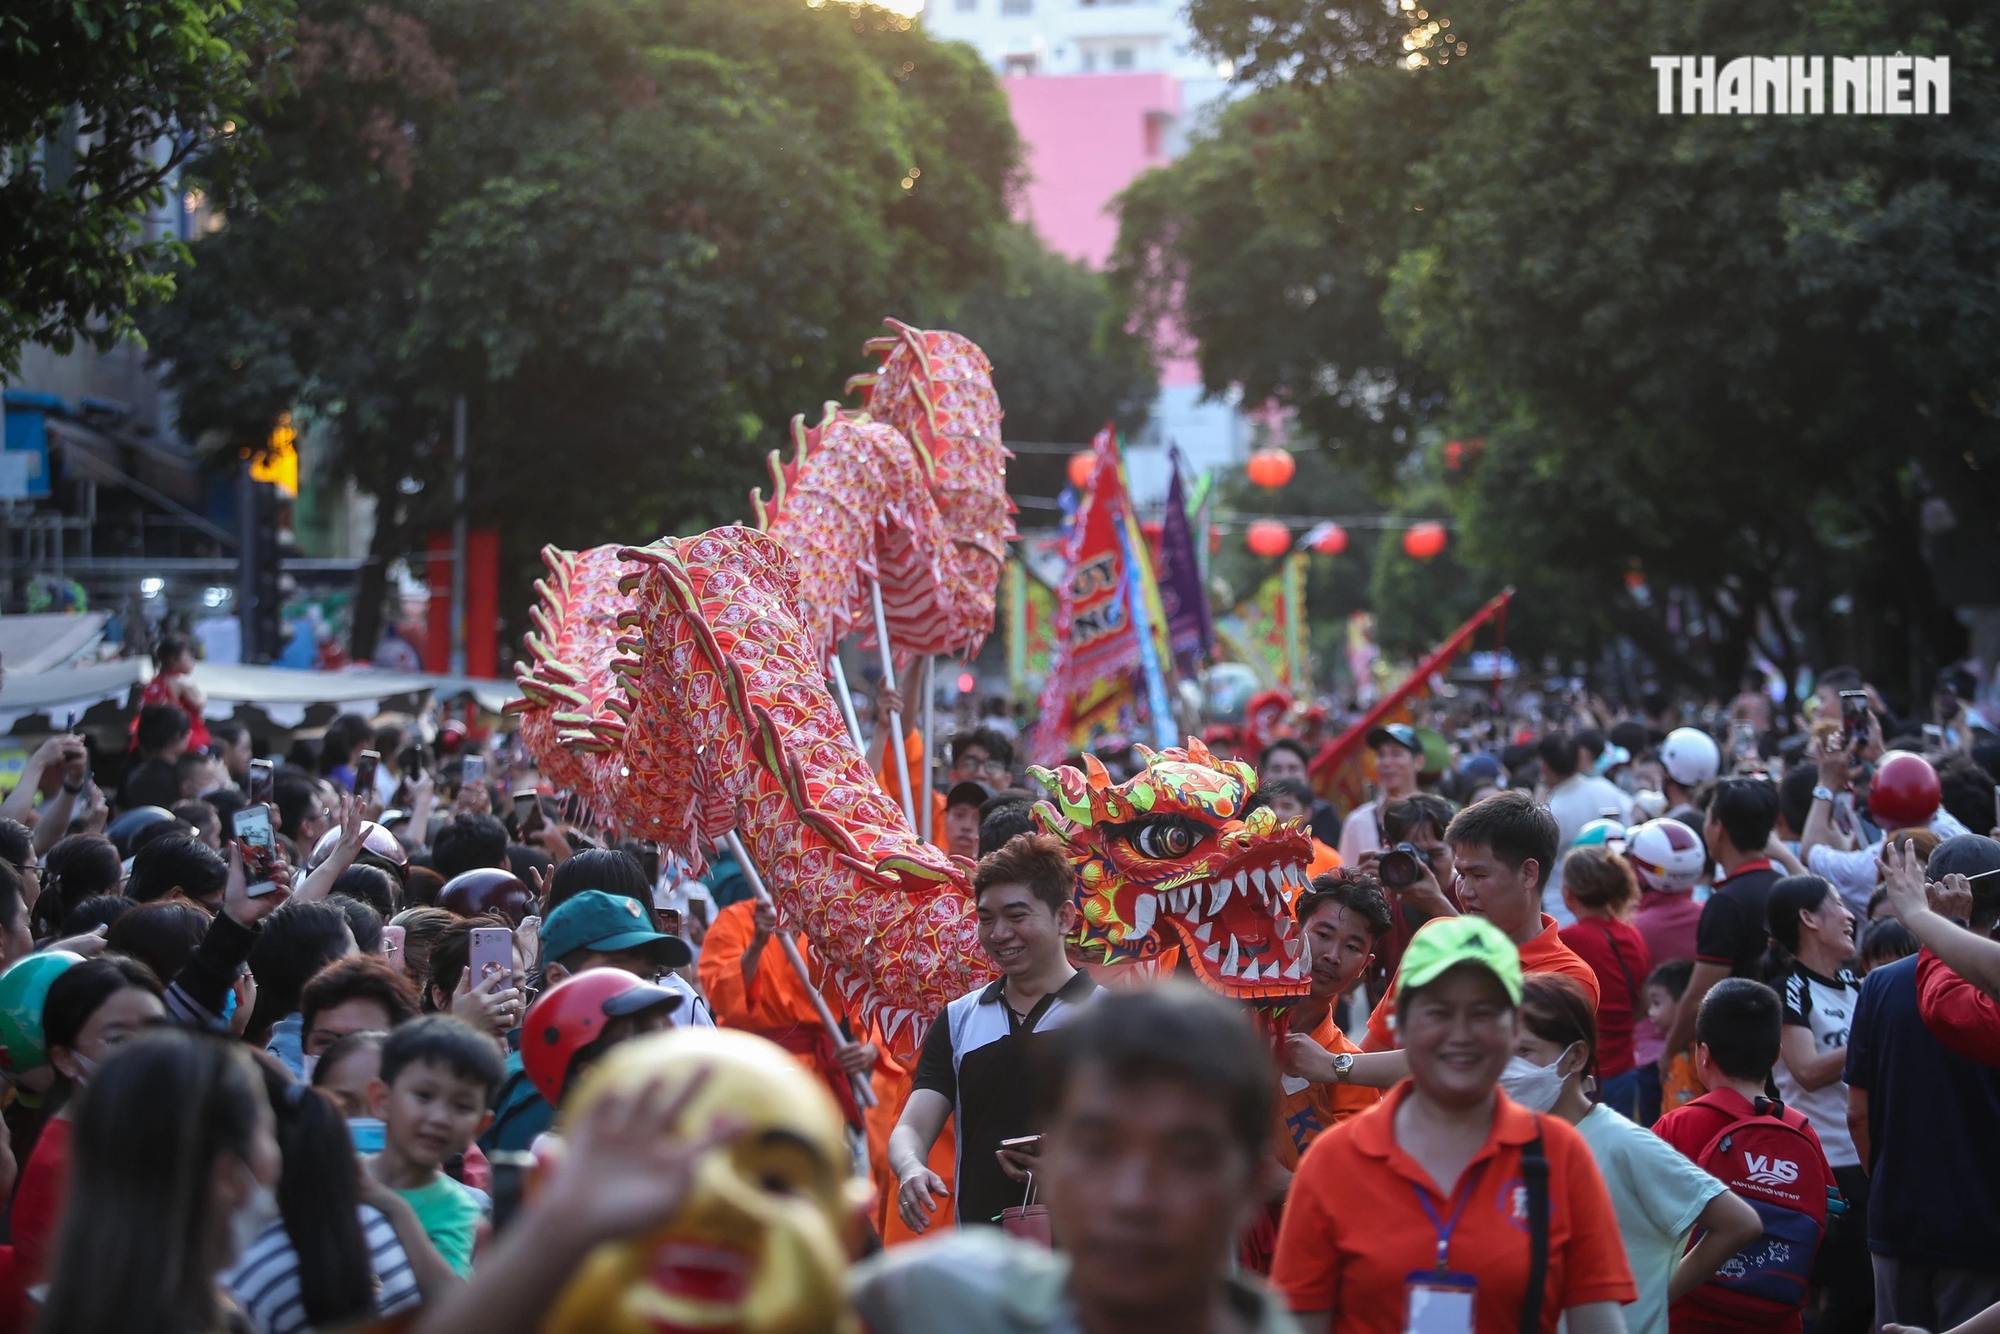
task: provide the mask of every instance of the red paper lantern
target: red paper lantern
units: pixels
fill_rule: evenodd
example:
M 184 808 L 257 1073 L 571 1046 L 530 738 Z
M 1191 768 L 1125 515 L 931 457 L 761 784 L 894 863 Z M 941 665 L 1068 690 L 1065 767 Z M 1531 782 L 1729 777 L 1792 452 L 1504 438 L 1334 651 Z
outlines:
M 1267 558 L 1275 558 L 1285 554 L 1290 550 L 1292 539 L 1290 529 L 1283 522 L 1271 519 L 1260 519 L 1250 525 L 1246 534 L 1246 545 L 1253 554 Z
M 1071 486 L 1079 491 L 1086 489 L 1093 479 L 1096 468 L 1096 460 L 1094 452 L 1089 450 L 1083 450 L 1072 454 L 1067 465 L 1067 477 Z
M 1293 478 L 1297 466 L 1290 452 L 1280 449 L 1270 448 L 1257 451 L 1250 456 L 1246 468 L 1247 476 L 1252 483 L 1260 487 L 1271 489 L 1283 487 Z
M 1427 561 L 1442 553 L 1447 543 L 1447 535 L 1443 525 L 1433 521 L 1424 521 L 1413 525 L 1404 533 L 1402 544 L 1407 554 L 1418 560 Z
M 1162 540 L 1164 531 L 1164 526 L 1162 521 L 1147 520 L 1141 522 L 1139 526 L 1141 535 L 1148 543 L 1156 544 Z
M 1344 529 L 1338 525 L 1329 525 L 1313 543 L 1313 550 L 1319 554 L 1338 555 L 1345 551 L 1348 544 L 1348 537 Z

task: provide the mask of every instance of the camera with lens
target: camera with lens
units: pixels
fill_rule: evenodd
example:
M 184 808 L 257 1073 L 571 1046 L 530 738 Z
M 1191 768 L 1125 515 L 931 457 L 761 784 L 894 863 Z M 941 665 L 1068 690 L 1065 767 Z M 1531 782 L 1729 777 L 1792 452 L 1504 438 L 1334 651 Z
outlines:
M 1378 879 L 1384 887 L 1397 890 L 1407 889 L 1417 883 L 1431 866 L 1431 860 L 1427 852 L 1406 841 L 1381 854 L 1377 868 Z

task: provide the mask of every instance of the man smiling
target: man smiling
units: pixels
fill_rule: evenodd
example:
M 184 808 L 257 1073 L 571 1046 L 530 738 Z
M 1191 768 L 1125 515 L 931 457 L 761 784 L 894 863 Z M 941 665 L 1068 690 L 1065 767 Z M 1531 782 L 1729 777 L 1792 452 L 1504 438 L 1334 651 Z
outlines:
M 1559 846 L 1560 831 L 1554 815 L 1522 791 L 1508 791 L 1491 796 L 1460 811 L 1444 834 L 1452 849 L 1457 899 L 1465 914 L 1486 918 L 1516 945 L 1524 971 L 1565 974 L 1579 981 L 1595 1005 L 1599 995 L 1599 982 L 1590 966 L 1560 941 L 1556 919 L 1541 911 L 1542 893 Z M 1364 1048 L 1371 1052 L 1387 1051 L 1396 1046 L 1392 1022 L 1394 984 L 1371 1015 Z
M 949 1193 L 926 1161 L 947 1117 L 955 1118 L 958 1149 L 956 1216 L 961 1223 L 989 1222 L 1024 1197 L 1003 1162 L 1020 1171 L 1035 1152 L 1030 1144 L 1003 1151 L 1001 1142 L 1028 1135 L 1037 1091 L 1031 1061 L 1040 1036 L 1068 1021 L 1095 991 L 1095 983 L 1068 963 L 1064 940 L 1075 919 L 1074 872 L 1056 840 L 1048 835 L 1023 834 L 979 862 L 973 881 L 980 944 L 1004 976 L 953 1001 L 929 1029 L 912 1083 L 912 1091 L 889 1141 L 889 1161 L 898 1178 L 898 1212 L 912 1231 L 924 1232 L 941 1196 Z

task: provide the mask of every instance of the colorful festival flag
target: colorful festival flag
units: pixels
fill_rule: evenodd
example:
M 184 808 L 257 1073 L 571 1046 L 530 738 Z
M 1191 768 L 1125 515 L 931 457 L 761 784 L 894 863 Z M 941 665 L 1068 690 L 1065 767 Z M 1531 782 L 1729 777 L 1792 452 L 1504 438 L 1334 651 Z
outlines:
M 1032 749 L 1036 763 L 1055 764 L 1077 751 L 1132 742 L 1156 703 L 1164 698 L 1164 687 L 1144 665 L 1141 637 L 1161 622 L 1148 615 L 1147 602 L 1156 598 L 1127 496 L 1123 466 L 1114 428 L 1108 424 L 1092 441 L 1097 464 L 1071 527 L 1064 582 L 1059 590 L 1054 630 L 1055 651 L 1041 695 Z
M 1159 544 L 1158 583 L 1160 601 L 1165 617 L 1171 654 L 1184 672 L 1191 674 L 1213 648 L 1214 630 L 1190 524 L 1178 449 L 1172 455 L 1172 468 Z

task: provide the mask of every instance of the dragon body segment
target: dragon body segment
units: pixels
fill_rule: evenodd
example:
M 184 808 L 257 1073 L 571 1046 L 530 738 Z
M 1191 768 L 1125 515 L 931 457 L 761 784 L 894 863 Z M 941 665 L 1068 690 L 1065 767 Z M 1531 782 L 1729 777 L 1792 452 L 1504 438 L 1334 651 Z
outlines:
M 892 644 L 900 654 L 974 653 L 992 626 L 997 579 L 1013 529 L 991 365 L 968 339 L 891 322 L 892 336 L 870 344 L 882 367 L 854 382 L 865 390 L 865 413 L 829 407 L 817 427 L 794 422 L 794 460 L 773 466 L 773 499 L 752 495 L 760 529 L 729 527 L 643 546 L 543 552 L 548 567 L 518 673 L 522 738 L 551 782 L 583 794 L 598 817 L 626 835 L 654 839 L 699 870 L 723 834 L 738 832 L 789 923 L 804 931 L 855 1012 L 906 1059 L 946 1003 L 996 976 L 977 939 L 968 868 L 919 838 L 857 752 L 825 684 L 827 658 L 848 632 L 874 629 L 868 579 L 880 580 Z M 1181 960 L 1215 991 L 1269 1008 L 1308 991 L 1307 955 L 1290 915 L 1311 854 L 1310 839 L 1265 811 L 1243 816 L 1256 775 L 1195 742 L 1147 756 L 1144 770 L 1120 785 L 1090 756 L 1084 767 L 1032 770 L 1050 796 L 1035 811 L 1076 869 L 1074 950 L 1087 960 L 1157 969 Z
M 516 679 L 524 697 L 508 707 L 519 716 L 522 741 L 536 758 L 540 770 L 558 788 L 580 794 L 596 814 L 613 824 L 626 821 L 619 770 L 625 766 L 626 720 L 611 708 L 623 691 L 616 669 L 620 620 L 630 614 L 632 600 L 618 588 L 631 569 L 610 545 L 570 553 L 551 546 L 541 552 L 549 575 L 536 583 L 538 599 L 529 614 L 535 628 L 525 636 L 523 657 L 516 665 Z
M 757 491 L 751 497 L 759 526 L 785 546 L 798 570 L 800 600 L 822 660 L 853 630 L 874 630 L 869 580 L 880 582 L 891 643 L 912 652 L 930 651 L 941 625 L 952 623 L 954 587 L 946 581 L 943 563 L 949 552 L 943 520 L 918 455 L 901 431 L 861 413 L 844 412 L 829 402 L 820 425 L 808 428 L 801 417 L 792 422 L 796 454 L 789 465 L 770 458 L 774 494 L 768 504 Z
M 911 1056 L 932 1016 L 950 999 L 992 979 L 995 969 L 978 946 L 964 867 L 917 837 L 856 752 L 825 683 L 815 642 L 800 613 L 793 567 L 784 548 L 766 533 L 733 527 L 622 552 L 642 570 L 632 581 L 638 635 L 625 669 L 631 711 L 661 750 L 677 754 L 680 786 L 648 794 L 639 831 L 700 865 L 703 851 L 730 828 L 738 831 L 784 912 L 829 963 L 852 1010 L 877 1027 L 894 1052 Z
M 915 448 L 941 520 L 947 545 L 940 558 L 946 586 L 938 618 L 913 642 L 891 636 L 899 652 L 975 655 L 993 626 L 998 579 L 1006 557 L 1006 542 L 1016 536 L 1005 481 L 1006 460 L 1012 456 L 1001 441 L 1002 408 L 992 381 L 992 365 L 975 343 L 952 331 L 919 329 L 888 319 L 891 335 L 869 342 L 866 349 L 882 359 L 878 371 L 849 381 L 849 389 L 861 388 L 865 412 L 899 430 Z

